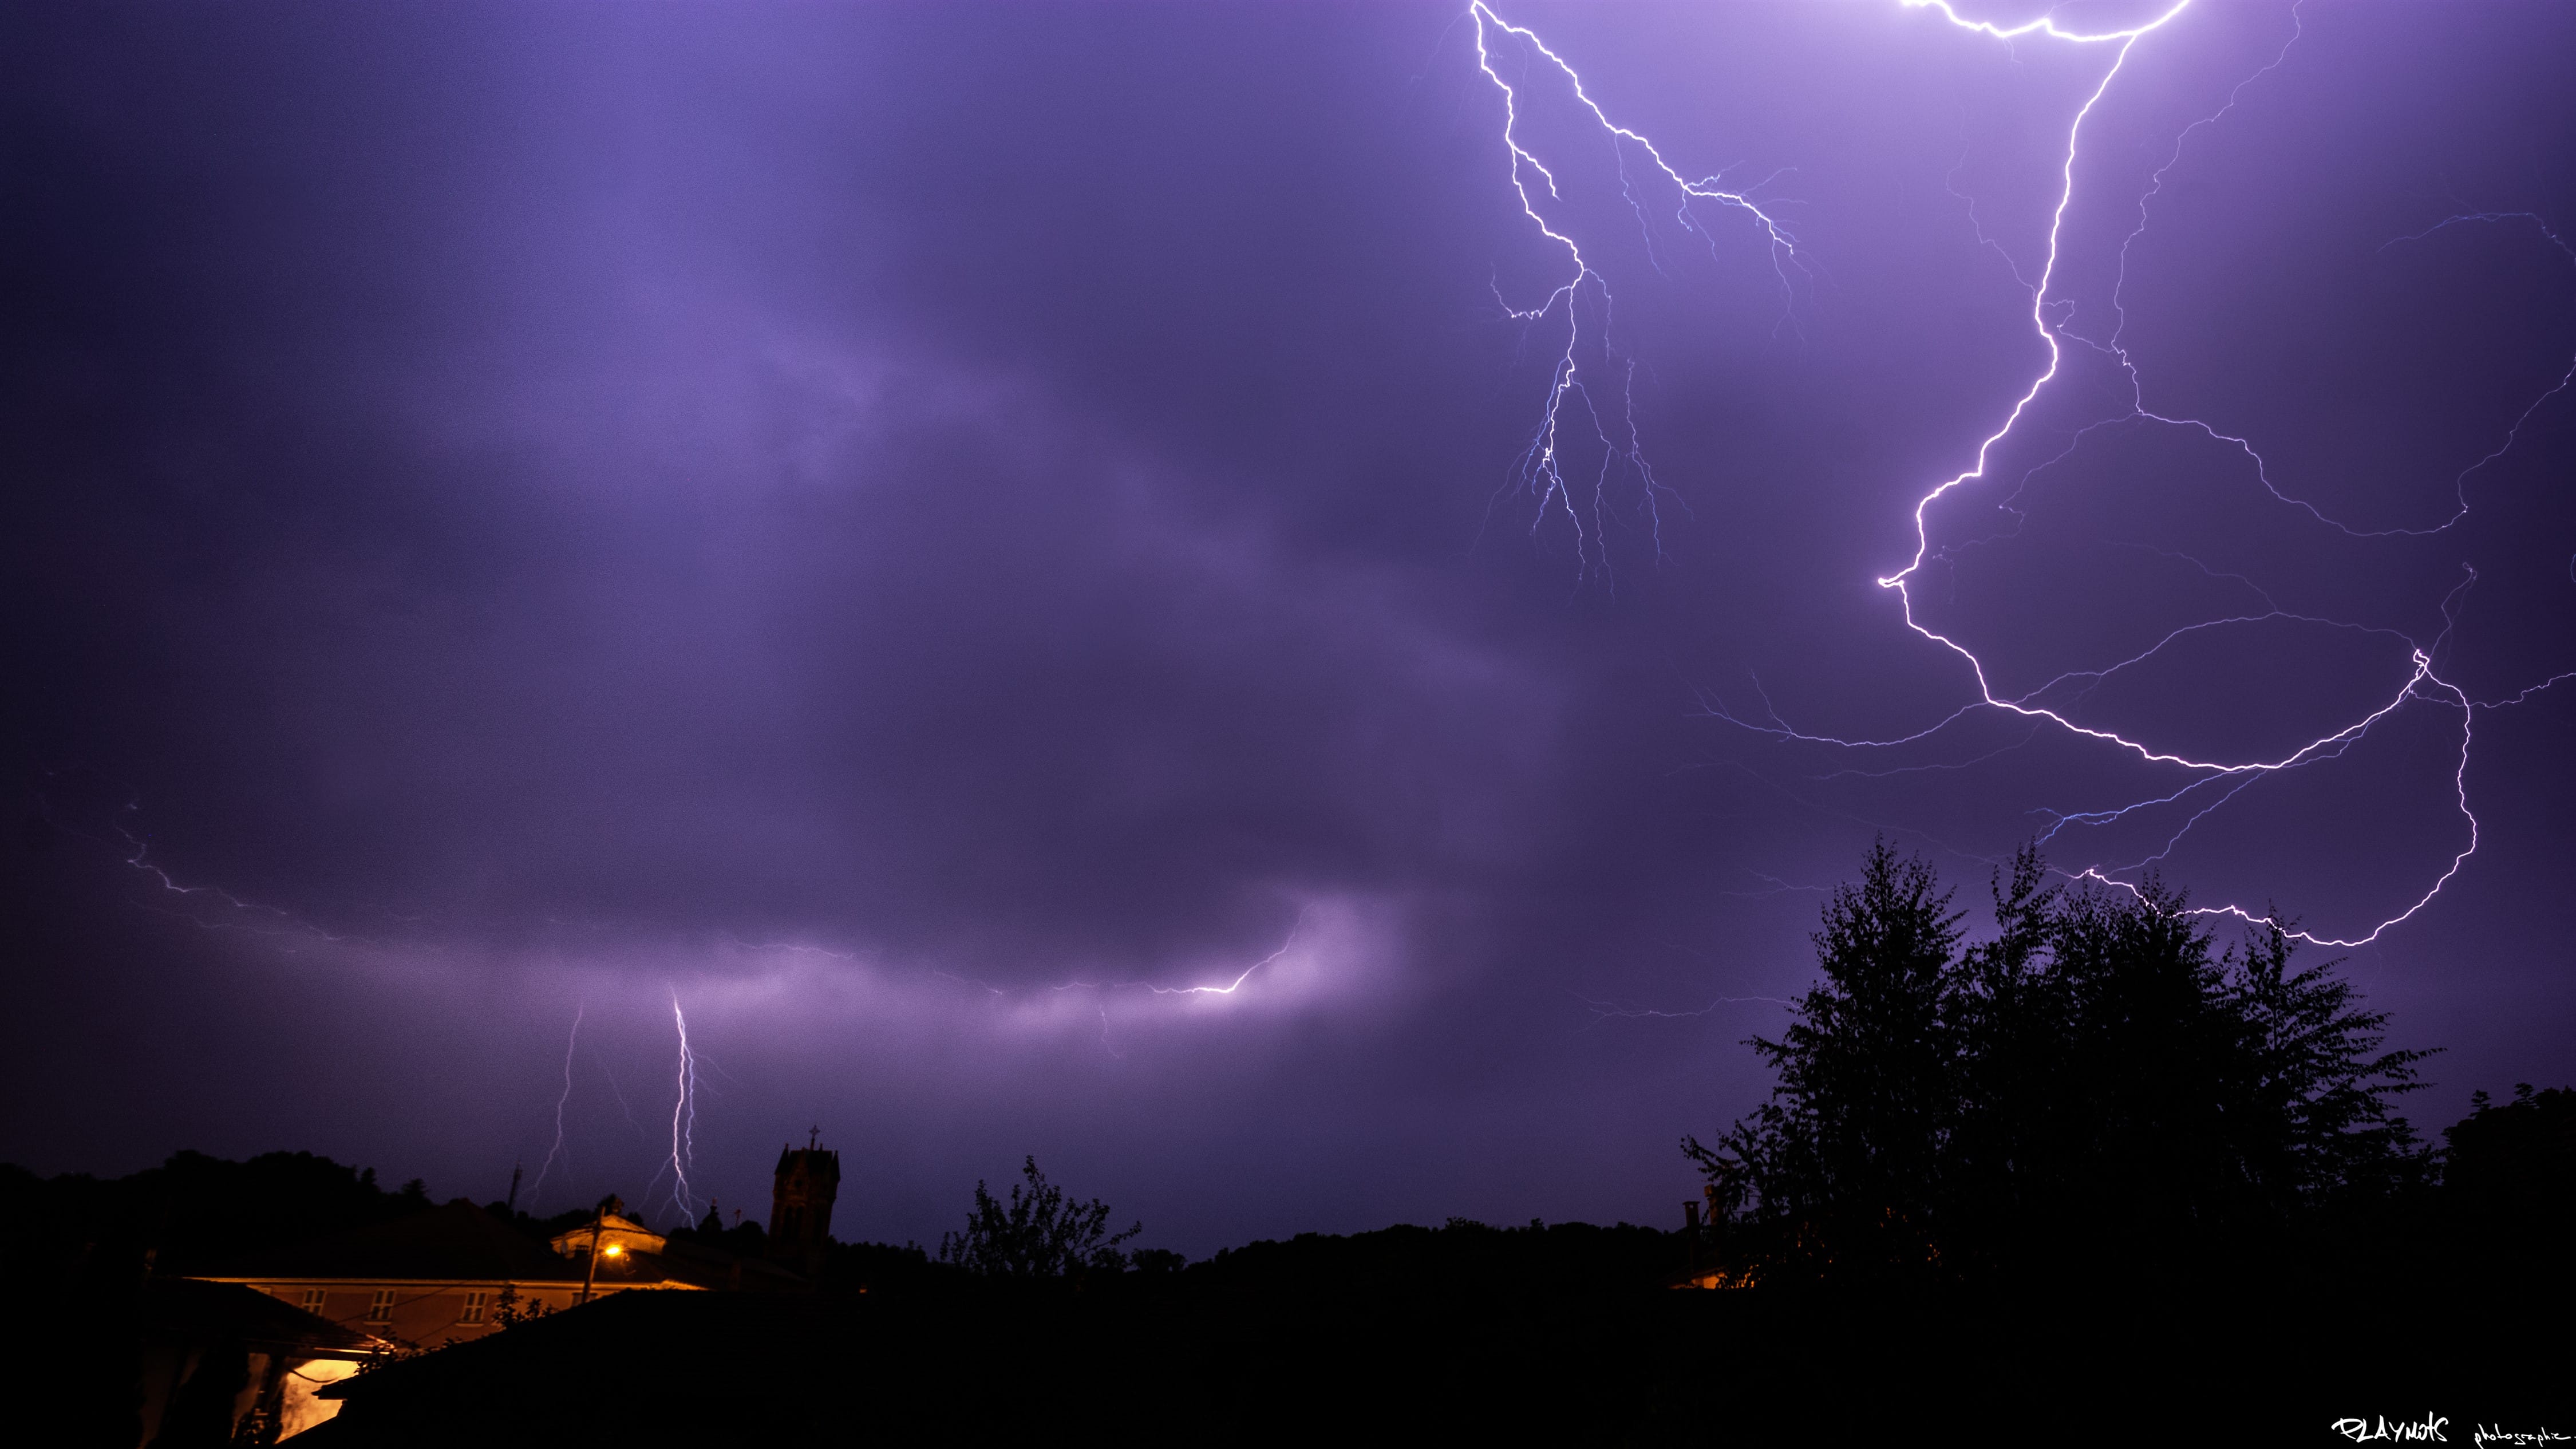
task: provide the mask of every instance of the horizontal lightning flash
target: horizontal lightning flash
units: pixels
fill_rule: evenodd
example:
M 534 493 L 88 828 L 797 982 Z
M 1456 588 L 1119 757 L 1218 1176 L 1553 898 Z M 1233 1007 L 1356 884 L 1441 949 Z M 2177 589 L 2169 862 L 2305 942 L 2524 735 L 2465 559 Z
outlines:
M 1231 996 L 1241 989 L 1254 974 L 1285 956 L 1295 944 L 1295 939 L 1304 922 L 1305 912 L 1301 910 L 1297 923 L 1293 925 L 1288 937 L 1277 950 L 1248 966 L 1231 981 L 1223 986 L 1166 987 L 1139 982 L 1156 995 L 1212 995 Z
M 1140 989 L 1155 995 L 1174 996 L 1233 996 L 1257 973 L 1286 956 L 1294 946 L 1305 925 L 1311 906 L 1301 909 L 1286 938 L 1276 950 L 1245 967 L 1226 984 L 1171 987 L 1138 980 L 1104 982 L 1068 981 L 1047 988 L 1053 992 L 1078 991 L 1106 992 L 1123 989 Z M 972 983 L 996 995 L 1007 994 L 998 989 L 978 982 Z
M 2475 579 L 2474 569 L 2442 604 L 2442 634 L 2422 644 L 2392 630 L 2368 630 L 2403 641 L 2408 663 L 2402 680 L 2372 707 L 2342 727 L 2275 756 L 2244 759 L 2203 758 L 2073 719 L 2055 696 L 2071 687 L 2078 697 L 2195 633 L 2283 620 L 2354 630 L 2362 627 L 2283 609 L 2247 579 L 2266 609 L 2184 626 L 2126 660 L 2093 670 L 2070 672 L 2018 696 L 1998 694 L 1976 652 L 1918 619 L 1912 585 L 1934 554 L 1927 515 L 1946 496 L 1987 478 L 1997 450 L 2013 438 L 2064 369 L 2069 342 L 2111 357 L 2130 381 L 2126 414 L 2079 429 L 2060 462 L 2098 429 L 2121 422 L 2187 429 L 2242 452 L 2269 495 L 2352 538 L 2421 536 L 2446 530 L 2467 515 L 2469 479 L 2513 450 L 2534 414 L 2576 383 L 2576 356 L 2556 383 L 2525 407 L 2495 447 L 2454 477 L 2455 507 L 2449 518 L 2430 528 L 2359 530 L 2279 487 L 2254 443 L 2197 419 L 2164 416 L 2147 410 L 2137 367 L 2123 343 L 2128 256 L 2156 196 L 2194 133 L 2220 122 L 2248 87 L 2279 68 L 2304 32 L 2296 3 L 2291 9 L 2292 34 L 2269 63 L 2240 81 L 2221 107 L 2177 133 L 2172 152 L 2139 198 L 2137 223 L 2120 245 L 2112 337 L 2096 342 L 2049 320 L 2063 234 L 2086 125 L 2120 76 L 2135 46 L 2184 15 L 2191 0 L 2179 0 L 2134 25 L 2095 29 L 2070 27 L 2055 10 L 2015 26 L 1967 19 L 1946 0 L 1902 0 L 1962 30 L 2009 42 L 2027 39 L 2105 48 L 2109 62 L 2074 114 L 2065 134 L 2043 266 L 2029 290 L 2029 322 L 2046 360 L 1977 449 L 1969 466 L 1921 493 L 1912 509 L 1917 546 L 1906 565 L 1875 582 L 1898 595 L 1903 625 L 1964 663 L 1977 697 L 1922 729 L 1890 739 L 1854 739 L 1800 732 L 1762 697 L 1767 724 L 1739 717 L 1705 694 L 1707 712 L 1749 732 L 1851 750 L 1879 750 L 1924 741 L 1977 712 L 2004 713 L 2194 778 L 2169 793 L 2107 810 L 2050 812 L 2049 838 L 2069 827 L 2106 824 L 2150 807 L 2188 805 L 2193 811 L 2153 855 L 2125 866 L 2094 865 L 2062 873 L 2134 892 L 2139 886 L 2112 873 L 2140 871 L 2162 859 L 2203 819 L 2264 778 L 2341 756 L 2377 725 L 2413 702 L 2460 711 L 2460 744 L 2452 784 L 2468 840 L 2423 894 L 2364 933 L 2344 937 L 2288 932 L 2314 944 L 2347 947 L 2367 944 L 2428 906 L 2477 850 L 2480 830 L 2464 784 L 2478 712 L 2521 704 L 2576 673 L 2558 675 L 2499 701 L 2474 701 L 2436 671 L 2461 595 Z M 1556 200 L 1556 177 L 1520 138 L 1518 97 L 1496 68 L 1487 30 L 1512 37 L 1556 67 L 1604 130 L 1622 163 L 1631 148 L 1654 160 L 1667 182 L 1692 192 L 1647 139 L 1610 121 L 1566 62 L 1526 30 L 1507 25 L 1474 0 L 1478 65 L 1506 97 L 1504 140 L 1521 206 L 1543 234 L 1566 250 L 1575 274 L 1539 307 L 1514 315 L 1535 320 L 1566 304 L 1569 330 L 1542 420 L 1522 467 L 1544 502 L 1571 506 L 1555 452 L 1563 407 L 1579 393 L 1573 362 L 1581 331 L 1573 304 L 1589 289 L 1597 289 L 1606 318 L 1609 288 L 1573 240 L 1543 216 L 1525 176 L 1534 172 Z M 2450 227 L 2473 224 L 2533 226 L 2576 267 L 2576 251 L 2537 213 L 2464 212 L 2386 246 L 2418 242 Z M 1797 257 L 1792 240 L 1740 194 L 1723 197 L 1762 218 L 1779 257 Z M 2193 908 L 2192 914 L 2269 923 L 2271 916 L 2227 905 Z M 1937 765 L 1838 774 L 1880 775 L 1963 766 Z

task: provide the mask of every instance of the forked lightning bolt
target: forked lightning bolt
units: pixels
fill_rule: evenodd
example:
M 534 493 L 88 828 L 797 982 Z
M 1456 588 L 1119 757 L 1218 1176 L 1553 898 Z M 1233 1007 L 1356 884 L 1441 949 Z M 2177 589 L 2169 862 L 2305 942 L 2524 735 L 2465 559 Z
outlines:
M 1560 510 L 1576 531 L 1578 566 L 1608 574 L 1607 513 L 1614 469 L 1623 463 L 1641 486 L 1640 503 L 1660 553 L 1659 486 L 1644 454 L 1633 407 L 1633 363 L 1609 348 L 1614 296 L 1574 238 L 1550 222 L 1531 190 L 1533 175 L 1551 201 L 1562 202 L 1556 174 L 1521 137 L 1520 93 L 1497 65 L 1493 36 L 1507 36 L 1529 58 L 1544 60 L 1609 136 L 1623 192 L 1652 251 L 1653 223 L 1628 171 L 1628 157 L 1637 154 L 1652 170 L 1651 183 L 1671 195 L 1675 224 L 1715 249 L 1715 240 L 1693 213 L 1693 203 L 1706 202 L 1741 212 L 1760 230 L 1784 290 L 1789 287 L 1788 265 L 1799 261 L 1795 238 L 1743 189 L 1727 189 L 1715 173 L 1693 181 L 1674 168 L 1646 136 L 1615 123 L 1587 93 L 1574 69 L 1530 30 L 1504 22 L 1480 0 L 1470 8 L 1479 68 L 1503 95 L 1510 180 L 1524 213 L 1543 237 L 1564 252 L 1572 274 L 1532 306 L 1518 306 L 1496 294 L 1511 318 L 1535 325 L 1563 315 L 1563 344 L 1554 357 L 1540 418 L 1514 469 L 1514 484 L 1538 495 L 1540 520 Z M 1565 431 L 1578 408 L 1601 458 L 1587 490 L 1566 477 Z M 1617 368 L 1618 400 L 1614 418 L 1594 394 L 1581 363 L 1591 334 L 1606 367 Z M 1590 333 L 1584 324 L 1587 306 L 1597 314 Z
M 2428 643 L 2406 640 L 2407 676 L 2383 701 L 2331 733 L 2269 759 L 2202 759 L 2077 720 L 2039 700 L 2071 681 L 2099 682 L 2200 631 L 2281 619 L 2342 628 L 2360 627 L 2267 606 L 2265 612 L 2190 624 L 2133 657 L 2102 669 L 2066 674 L 2020 696 L 1998 695 L 1978 654 L 1919 619 L 1912 584 L 1934 554 L 1926 515 L 1944 496 L 1987 478 L 1992 460 L 2060 375 L 2070 342 L 2109 356 L 2130 380 L 2128 412 L 2079 430 L 2068 454 L 2096 429 L 2123 422 L 2193 430 L 2244 453 L 2264 490 L 2328 527 L 2354 537 L 2420 536 L 2445 530 L 2467 514 L 2469 477 L 2510 452 L 2533 414 L 2576 382 L 2576 357 L 2555 385 L 2531 402 L 2493 449 L 2454 478 L 2455 510 L 2429 528 L 2356 530 L 2277 485 L 2255 444 L 2202 421 L 2147 411 L 2136 365 L 2121 341 L 2127 317 L 2121 306 L 2129 248 L 2146 225 L 2146 211 L 2192 134 L 2224 117 L 2248 86 L 2278 67 L 2300 35 L 2293 6 L 2293 35 L 2273 61 L 2239 84 L 2221 109 L 2185 128 L 2139 202 L 2138 222 L 2121 244 L 2113 300 L 2118 322 L 2108 340 L 2082 338 L 2048 316 L 2085 128 L 2139 43 L 2174 22 L 2191 4 L 2183 0 L 2127 28 L 2068 28 L 2053 12 L 2019 25 L 1969 20 L 1944 0 L 1902 0 L 1965 30 L 2008 42 L 2025 40 L 2108 49 L 2109 61 L 2066 130 L 2044 264 L 2030 289 L 2030 323 L 2047 359 L 1963 470 L 1927 489 L 1912 507 L 1917 547 L 1906 565 L 1876 582 L 1899 597 L 1903 622 L 1913 632 L 1956 655 L 1972 680 L 1977 698 L 1925 728 L 1892 740 L 1847 739 L 1799 732 L 1765 705 L 1768 724 L 1743 719 L 1712 703 L 1711 712 L 1743 728 L 1782 738 L 1858 750 L 1888 748 L 1929 738 L 1973 712 L 2004 712 L 2193 777 L 2169 794 L 2110 810 L 2054 813 L 2045 840 L 2071 825 L 2103 824 L 2142 809 L 2205 797 L 2156 854 L 2123 866 L 2092 865 L 2066 873 L 2136 892 L 2137 885 L 2110 873 L 2151 867 L 2206 816 L 2266 777 L 2340 756 L 2376 725 L 2413 701 L 2460 712 L 2459 752 L 2452 782 L 2467 841 L 2423 894 L 2361 934 L 2341 937 L 2291 932 L 2318 945 L 2361 946 L 2425 908 L 2456 875 L 2478 847 L 2478 824 L 2464 784 L 2478 712 L 2516 705 L 2571 675 L 2559 675 L 2502 701 L 2476 702 L 2437 673 L 2437 660 L 2473 571 L 2442 605 L 2443 631 Z M 1621 410 L 1622 444 L 1615 448 L 1577 374 L 1582 298 L 1594 294 L 1606 328 L 1610 289 L 1574 241 L 1542 214 L 1527 178 L 1535 173 L 1551 201 L 1559 198 L 1555 176 L 1520 138 L 1520 97 L 1496 67 L 1488 30 L 1510 37 L 1555 67 L 1608 135 L 1626 188 L 1625 158 L 1632 150 L 1652 160 L 1664 184 L 1679 191 L 1685 228 L 1692 198 L 1719 201 L 1748 211 L 1768 231 L 1777 261 L 1797 256 L 1793 240 L 1743 194 L 1685 180 L 1647 139 L 1610 121 L 1566 62 L 1527 30 L 1506 24 L 1479 0 L 1472 4 L 1479 68 L 1504 95 L 1504 139 L 1514 189 L 1531 221 L 1569 256 L 1575 274 L 1539 306 L 1513 315 L 1536 321 L 1564 306 L 1568 326 L 1540 423 L 1521 468 L 1545 507 L 1561 507 L 1581 527 L 1557 445 L 1570 403 L 1583 406 L 1604 446 L 1604 476 L 1592 489 L 1595 548 L 1610 456 L 1625 456 L 1647 485 L 1650 506 L 1655 484 L 1639 454 L 1632 411 Z M 2576 253 L 2542 217 L 2528 213 L 2480 212 L 2453 216 L 2393 247 L 2460 224 L 2531 225 L 2576 266 Z M 2193 913 L 2267 921 L 2268 915 L 2228 905 L 2193 908 Z

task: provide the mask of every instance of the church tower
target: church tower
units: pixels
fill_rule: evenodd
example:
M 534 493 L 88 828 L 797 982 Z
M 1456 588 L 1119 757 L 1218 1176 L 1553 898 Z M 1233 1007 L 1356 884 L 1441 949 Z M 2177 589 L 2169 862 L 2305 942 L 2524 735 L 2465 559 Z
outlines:
M 774 1176 L 773 1205 L 767 1235 L 768 1255 L 811 1277 L 820 1274 L 829 1238 L 829 1225 L 840 1175 L 837 1152 L 816 1148 L 819 1128 L 805 1150 L 784 1146 Z

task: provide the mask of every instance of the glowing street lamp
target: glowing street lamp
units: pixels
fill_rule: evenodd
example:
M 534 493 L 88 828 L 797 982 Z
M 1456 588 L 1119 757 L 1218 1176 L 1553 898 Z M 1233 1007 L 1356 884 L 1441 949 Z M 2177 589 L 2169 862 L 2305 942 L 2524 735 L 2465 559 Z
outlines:
M 622 1206 L 615 1195 L 602 1200 L 595 1212 L 591 1238 L 591 1249 L 586 1270 L 584 1285 L 577 1303 L 586 1303 L 593 1294 L 597 1268 L 602 1252 L 600 1240 L 605 1218 L 612 1209 L 612 1205 Z M 609 1244 L 604 1251 L 611 1257 L 621 1256 L 624 1250 L 621 1244 Z

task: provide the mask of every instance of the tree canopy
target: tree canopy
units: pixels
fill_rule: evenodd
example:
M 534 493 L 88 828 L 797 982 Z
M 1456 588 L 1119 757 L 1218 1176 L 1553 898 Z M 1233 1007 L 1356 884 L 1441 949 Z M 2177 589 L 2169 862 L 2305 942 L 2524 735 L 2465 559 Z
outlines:
M 2027 849 L 1993 879 L 1993 934 L 1969 943 L 1952 892 L 1920 858 L 1900 856 L 1881 840 L 1866 858 L 1860 880 L 1833 893 L 1814 938 L 1821 973 L 1780 1037 L 1749 1042 L 1778 1075 L 1772 1097 L 1712 1144 L 1687 1137 L 1683 1149 L 1711 1178 L 1730 1257 L 1743 1274 L 1955 1280 L 2086 1270 L 2115 1260 L 2129 1274 L 2183 1271 L 2224 1244 L 2232 1251 L 2355 1199 L 2378 1197 L 2429 1170 L 2429 1157 L 2393 1101 L 2416 1087 L 2421 1052 L 2387 1048 L 2384 1013 L 2367 1010 L 2332 962 L 2294 965 L 2295 942 L 2279 921 L 2257 923 L 2223 952 L 2178 891 L 2050 884 L 2038 852 Z
M 1076 1203 L 1042 1174 L 1031 1155 L 1023 1161 L 1023 1183 L 1011 1185 L 1007 1204 L 992 1197 L 985 1182 L 978 1180 L 965 1231 L 944 1234 L 937 1260 L 985 1277 L 1012 1279 L 1061 1279 L 1093 1271 L 1118 1272 L 1127 1264 L 1118 1246 L 1141 1232 L 1141 1222 L 1114 1234 L 1106 1230 L 1111 1209 L 1099 1199 Z

